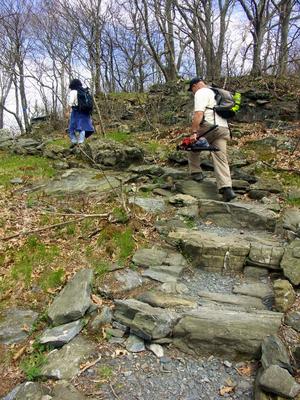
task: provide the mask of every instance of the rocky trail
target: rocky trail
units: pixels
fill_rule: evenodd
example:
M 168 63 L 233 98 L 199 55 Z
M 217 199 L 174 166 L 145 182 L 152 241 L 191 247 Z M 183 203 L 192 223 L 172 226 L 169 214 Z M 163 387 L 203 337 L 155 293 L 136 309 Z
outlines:
M 299 379 L 300 347 L 299 343 L 300 319 L 298 286 L 300 282 L 300 214 L 298 207 L 285 207 L 282 202 L 284 189 L 277 179 L 256 176 L 258 165 L 253 165 L 238 152 L 231 150 L 230 154 L 233 173 L 233 185 L 239 197 L 231 203 L 223 203 L 217 194 L 213 173 L 208 170 L 202 183 L 191 181 L 184 166 L 157 163 L 137 146 L 110 144 L 97 139 L 88 143 L 77 155 L 60 146 L 49 145 L 34 139 L 13 139 L 0 140 L 0 149 L 26 155 L 43 155 L 53 160 L 59 172 L 55 177 L 28 184 L 23 178 L 12 178 L 11 183 L 16 196 L 36 195 L 35 201 L 44 212 L 68 213 L 61 208 L 54 207 L 50 200 L 60 196 L 61 204 L 79 196 L 91 196 L 95 204 L 104 195 L 114 195 L 129 213 L 128 219 L 136 219 L 138 227 L 133 235 L 137 243 L 124 264 L 118 260 L 107 265 L 99 279 L 100 258 L 97 265 L 82 264 L 79 255 L 64 285 L 48 292 L 49 298 L 41 297 L 45 303 L 12 305 L 4 302 L 1 308 L 0 331 L 1 353 L 6 360 L 1 366 L 3 379 L 17 369 L 19 361 L 27 363 L 27 375 L 18 374 L 12 389 L 13 378 L 2 390 L 2 400 L 79 400 L 88 399 L 151 400 L 213 400 L 228 399 L 245 400 L 298 399 L 300 388 Z M 109 248 L 112 230 L 104 235 L 102 224 L 83 234 L 110 252 L 113 261 L 116 250 Z M 109 214 L 108 223 L 118 226 L 129 222 L 123 212 L 113 213 L 107 199 L 101 215 Z M 9 236 L 20 233 L 20 226 L 5 234 L 4 247 L 10 240 Z M 33 295 L 40 292 L 40 287 L 29 283 L 28 289 Z M 80 218 L 84 215 L 71 208 L 69 215 Z M 22 208 L 20 212 L 25 221 L 32 208 L 26 211 Z M 28 224 L 23 234 L 25 240 L 33 226 Z M 143 243 L 136 238 L 143 233 Z M 93 168 L 86 164 L 93 159 Z M 58 221 L 47 221 L 46 226 Z M 56 238 L 58 244 L 64 238 Z

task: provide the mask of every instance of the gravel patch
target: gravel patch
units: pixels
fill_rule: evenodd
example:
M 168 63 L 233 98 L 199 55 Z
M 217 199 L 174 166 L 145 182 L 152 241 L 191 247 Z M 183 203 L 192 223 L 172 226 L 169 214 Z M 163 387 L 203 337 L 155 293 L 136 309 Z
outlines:
M 189 290 L 188 294 L 191 296 L 198 296 L 199 291 L 205 291 L 223 293 L 231 294 L 234 286 L 239 283 L 244 282 L 241 276 L 222 275 L 219 273 L 210 272 L 199 269 L 193 269 L 192 273 L 188 275 L 187 274 L 180 279 L 180 282 L 185 284 Z
M 109 357 L 102 359 L 100 368 L 111 369 L 112 375 L 109 383 L 101 384 L 101 398 L 108 400 L 113 400 L 117 398 L 122 400 L 220 400 L 225 398 L 239 400 L 249 400 L 253 398 L 253 383 L 254 377 L 248 377 L 239 375 L 236 369 L 241 363 L 237 364 L 211 357 L 207 359 L 195 359 L 190 356 L 179 354 L 173 350 L 167 349 L 163 358 L 158 359 L 149 352 L 137 354 L 129 354 L 113 359 Z M 221 396 L 220 390 L 225 387 L 234 387 L 233 392 Z M 89 371 L 90 379 L 98 372 L 94 369 Z

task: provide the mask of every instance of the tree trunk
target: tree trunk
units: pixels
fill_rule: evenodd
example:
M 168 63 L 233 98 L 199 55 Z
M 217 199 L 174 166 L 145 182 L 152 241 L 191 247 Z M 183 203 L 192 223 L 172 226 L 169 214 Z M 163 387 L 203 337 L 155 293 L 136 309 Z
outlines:
M 19 77 L 19 83 L 20 97 L 24 122 L 25 128 L 26 133 L 30 133 L 31 128 L 30 126 L 28 114 L 28 106 L 27 102 L 25 85 L 24 70 L 23 60 L 19 57 L 18 62 L 18 67 L 20 76 Z
M 292 7 L 292 0 L 285 0 L 281 5 L 279 11 L 280 14 L 279 19 L 280 39 L 279 58 L 278 56 L 279 63 L 278 74 L 281 76 L 285 75 L 287 71 L 288 55 L 288 40 L 289 26 Z
M 175 61 L 175 51 L 174 36 L 173 13 L 173 6 L 174 8 L 173 0 L 166 0 L 166 23 L 167 29 L 165 39 L 166 58 L 167 64 L 166 68 L 168 77 L 168 80 L 173 81 L 171 80 L 176 80 L 177 76 L 177 71 Z

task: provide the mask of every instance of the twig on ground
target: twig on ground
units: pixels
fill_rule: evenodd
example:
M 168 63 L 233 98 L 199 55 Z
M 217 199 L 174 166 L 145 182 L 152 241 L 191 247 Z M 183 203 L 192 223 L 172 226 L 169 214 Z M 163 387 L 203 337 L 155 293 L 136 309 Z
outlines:
M 89 363 L 79 371 L 79 373 L 72 379 L 75 379 L 75 377 L 78 377 L 87 370 L 97 364 L 101 359 L 101 357 L 102 359 L 101 354 L 97 359 Z
M 25 236 L 32 233 L 36 233 L 51 229 L 58 227 L 64 226 L 72 223 L 76 223 L 81 221 L 85 219 L 86 218 L 93 217 L 98 214 L 92 215 L 87 214 L 79 218 L 74 219 L 51 225 L 40 228 L 28 230 L 26 231 L 22 231 L 12 235 L 1 238 L 0 239 L 0 240 L 4 241 L 12 239 L 21 236 Z M 102 218 L 104 215 L 107 219 L 108 214 L 99 214 Z
M 109 385 L 113 394 L 115 397 L 115 398 L 119 400 L 120 398 L 116 393 L 114 389 L 113 388 L 112 384 L 110 383 Z
M 271 165 L 266 162 L 262 161 L 264 162 L 261 162 L 269 168 L 275 171 L 282 172 L 290 172 L 294 173 L 298 175 L 300 175 L 300 171 L 296 169 L 291 168 L 287 168 L 275 167 Z

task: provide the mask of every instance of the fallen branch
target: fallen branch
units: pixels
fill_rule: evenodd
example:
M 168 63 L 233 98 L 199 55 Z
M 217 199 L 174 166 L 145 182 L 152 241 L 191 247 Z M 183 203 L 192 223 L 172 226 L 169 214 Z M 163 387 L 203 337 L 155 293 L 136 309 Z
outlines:
M 79 218 L 74 219 L 51 225 L 40 228 L 28 230 L 26 231 L 22 231 L 12 235 L 1 238 L 0 239 L 0 240 L 4 241 L 12 239 L 16 237 L 22 236 L 26 236 L 29 234 L 33 233 L 37 233 L 51 229 L 64 226 L 72 223 L 76 223 L 81 221 L 85 219 L 86 218 L 93 217 L 97 214 L 87 214 Z M 108 214 L 98 214 L 98 217 L 99 216 L 108 218 Z
M 87 370 L 97 364 L 101 359 L 101 357 L 102 359 L 101 354 L 97 359 L 91 362 L 90 362 L 79 371 L 79 373 L 72 379 L 75 379 L 75 377 L 78 377 Z
M 119 400 L 120 398 L 116 393 L 114 389 L 113 388 L 112 384 L 110 383 L 109 385 L 112 392 L 115 397 L 115 398 Z
M 300 175 L 300 171 L 296 169 L 291 168 L 289 169 L 287 168 L 275 167 L 263 161 L 262 163 L 269 168 L 275 171 L 282 172 L 290 172 L 294 173 L 298 175 Z

